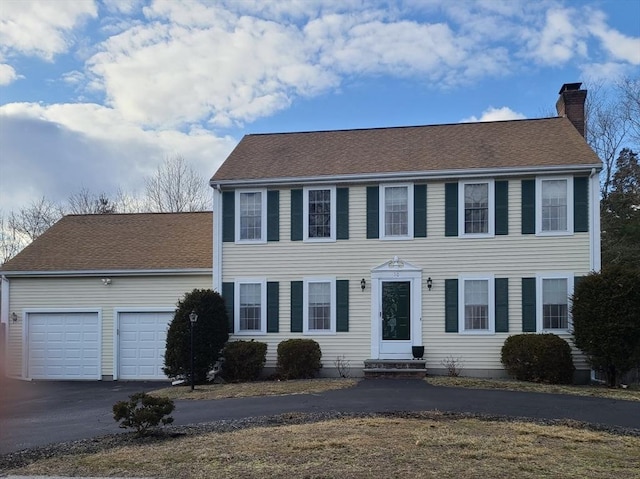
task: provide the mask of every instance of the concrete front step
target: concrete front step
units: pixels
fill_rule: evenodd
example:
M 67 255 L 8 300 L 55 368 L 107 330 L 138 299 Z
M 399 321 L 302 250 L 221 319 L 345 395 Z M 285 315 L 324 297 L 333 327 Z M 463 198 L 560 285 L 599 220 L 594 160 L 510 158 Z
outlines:
M 364 367 L 363 372 L 365 378 L 424 378 L 426 375 L 426 360 L 387 360 L 369 359 L 364 362 Z

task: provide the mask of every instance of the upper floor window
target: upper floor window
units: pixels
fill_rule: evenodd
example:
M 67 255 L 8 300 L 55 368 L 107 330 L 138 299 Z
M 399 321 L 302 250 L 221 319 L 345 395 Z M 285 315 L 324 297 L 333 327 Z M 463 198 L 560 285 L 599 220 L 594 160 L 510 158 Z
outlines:
M 536 229 L 538 234 L 569 234 L 573 232 L 573 182 L 568 178 L 537 178 L 537 190 L 539 193 L 536 197 L 537 202 L 536 209 L 536 219 L 537 227 Z
M 469 182 L 460 182 L 459 196 L 459 203 L 464 206 L 459 209 L 459 231 L 461 231 L 461 236 L 493 236 L 494 232 L 494 213 L 495 209 L 494 202 L 495 197 L 493 181 L 473 181 Z
M 313 334 L 320 333 L 335 333 L 336 329 L 336 284 L 335 279 L 331 278 L 304 279 L 303 301 L 304 315 L 304 332 Z
M 393 185 L 381 186 L 380 204 L 380 223 L 383 224 L 381 238 L 386 239 L 405 239 L 413 237 L 413 185 L 405 185 Z
M 236 201 L 238 205 L 236 209 L 236 237 L 239 242 L 263 242 L 267 239 L 265 234 L 266 226 L 266 192 L 262 190 L 257 190 L 253 191 L 236 191 Z
M 304 208 L 303 212 L 304 220 L 304 239 L 310 241 L 335 241 L 336 235 L 336 189 L 332 187 L 325 188 L 304 188 Z
M 495 329 L 494 279 L 490 276 L 476 277 L 477 276 L 460 277 L 459 303 L 462 307 L 459 310 L 459 331 L 470 333 L 493 333 Z
M 539 325 L 538 329 L 544 331 L 558 331 L 565 332 L 569 331 L 569 297 L 572 293 L 573 285 L 573 276 L 569 275 L 563 276 L 554 275 L 550 277 L 538 277 L 539 285 L 538 289 L 539 293 L 538 301 L 539 305 Z

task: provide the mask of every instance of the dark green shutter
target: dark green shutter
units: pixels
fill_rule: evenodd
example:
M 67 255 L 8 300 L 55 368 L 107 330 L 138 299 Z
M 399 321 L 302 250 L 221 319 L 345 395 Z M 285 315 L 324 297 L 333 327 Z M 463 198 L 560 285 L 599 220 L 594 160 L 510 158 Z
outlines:
M 279 230 L 280 226 L 279 217 L 279 190 L 267 191 L 267 241 L 279 241 Z
M 234 242 L 235 230 L 235 191 L 226 191 L 222 193 L 222 216 L 223 224 L 222 228 L 223 242 Z
M 301 241 L 303 238 L 303 190 L 299 189 L 291 190 L 291 241 Z
M 522 278 L 522 332 L 536 332 L 536 278 Z
M 495 235 L 508 235 L 508 181 L 496 181 L 494 187 L 495 185 Z
M 303 332 L 303 281 L 291 281 L 291 332 Z
M 509 332 L 508 304 L 508 278 L 495 278 L 495 332 Z
M 349 280 L 336 280 L 336 315 L 337 313 L 336 322 L 336 332 L 349 332 Z
M 577 289 L 579 284 L 585 279 L 585 276 L 574 276 L 574 295 L 576 290 Z
M 445 332 L 458 332 L 458 279 L 445 279 Z
M 367 196 L 366 203 L 366 221 L 367 237 L 368 239 L 375 238 L 379 238 L 379 186 L 369 186 L 366 191 Z
M 458 236 L 458 183 L 445 183 L 445 236 Z
M 339 240 L 345 240 L 349 239 L 349 188 L 336 188 L 336 209 L 337 213 L 336 224 L 336 238 Z
M 267 282 L 267 333 L 275 333 L 279 332 L 279 282 Z
M 536 193 L 535 188 L 535 180 L 522 180 L 521 184 L 522 190 L 521 196 L 522 200 L 521 210 L 522 222 L 521 230 L 522 234 L 535 234 L 535 197 Z
M 234 282 L 222 282 L 222 290 L 221 294 L 224 300 L 225 307 L 228 317 L 229 332 L 232 334 L 234 333 Z
M 573 192 L 574 198 L 574 232 L 588 232 L 589 224 L 588 212 L 589 208 L 588 201 L 588 190 L 589 186 L 588 181 L 588 177 L 574 177 L 574 184 Z
M 414 237 L 427 237 L 427 204 L 426 185 L 414 185 Z

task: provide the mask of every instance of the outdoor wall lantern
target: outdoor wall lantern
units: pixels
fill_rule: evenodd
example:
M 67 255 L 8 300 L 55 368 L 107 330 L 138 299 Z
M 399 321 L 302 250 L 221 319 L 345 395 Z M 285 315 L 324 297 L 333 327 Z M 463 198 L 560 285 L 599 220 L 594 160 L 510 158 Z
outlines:
M 11 315 L 11 318 L 13 322 L 17 322 L 18 318 L 17 314 L 14 311 Z
M 431 288 L 432 290 L 433 282 L 431 277 L 428 277 L 427 282 L 427 287 L 430 292 Z
M 197 321 L 198 317 L 194 309 L 189 315 L 190 327 L 190 341 L 191 345 L 190 352 L 190 379 L 191 391 L 195 390 L 194 389 L 194 359 L 193 336 L 194 326 Z
M 360 284 L 362 291 L 364 291 L 366 287 L 366 280 L 363 278 L 362 277 Z

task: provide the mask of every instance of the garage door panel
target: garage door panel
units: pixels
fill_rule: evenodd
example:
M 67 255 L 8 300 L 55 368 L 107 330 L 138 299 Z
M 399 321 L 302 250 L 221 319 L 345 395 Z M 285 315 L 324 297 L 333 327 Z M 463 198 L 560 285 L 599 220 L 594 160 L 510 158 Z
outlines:
M 98 313 L 84 313 L 71 312 L 67 313 L 28 313 L 28 339 L 27 372 L 28 376 L 34 379 L 57 379 L 61 380 L 86 379 L 100 379 L 100 341 Z
M 156 313 L 152 312 L 126 313 L 119 313 L 118 370 L 120 379 L 131 379 L 162 380 L 167 379 L 162 369 L 164 365 L 164 355 L 166 344 L 166 336 L 169 324 L 173 318 L 173 312 Z

